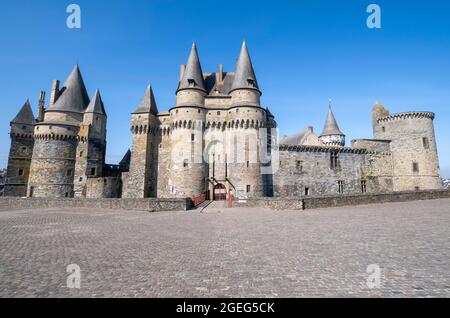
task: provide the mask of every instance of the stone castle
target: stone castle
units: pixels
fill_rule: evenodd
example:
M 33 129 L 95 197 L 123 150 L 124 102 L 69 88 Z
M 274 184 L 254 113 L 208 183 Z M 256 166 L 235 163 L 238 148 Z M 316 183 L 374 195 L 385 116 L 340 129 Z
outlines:
M 247 47 L 244 41 L 234 72 L 225 72 L 220 64 L 217 72 L 203 72 L 195 44 L 193 44 L 187 63 L 181 67 L 175 105 L 166 112 L 159 112 L 151 85 L 147 88 L 141 102 L 131 116 L 132 148 L 118 165 L 105 164 L 107 114 L 98 89 L 90 100 L 78 66 L 74 68 L 61 88 L 58 80 L 53 81 L 49 102 L 45 107 L 45 92 L 41 92 L 36 118 L 28 100 L 11 123 L 11 145 L 4 191 L 4 196 L 115 198 L 183 198 L 204 195 L 215 200 L 225 200 L 230 194 L 237 198 L 258 197 L 287 197 L 424 190 L 442 188 L 433 121 L 435 114 L 428 112 L 412 112 L 392 114 L 377 101 L 372 111 L 373 139 L 351 140 L 351 147 L 346 147 L 345 134 L 340 130 L 330 105 L 323 132 L 317 136 L 311 127 L 292 136 L 286 136 L 278 141 L 275 117 L 260 101 L 261 93 Z

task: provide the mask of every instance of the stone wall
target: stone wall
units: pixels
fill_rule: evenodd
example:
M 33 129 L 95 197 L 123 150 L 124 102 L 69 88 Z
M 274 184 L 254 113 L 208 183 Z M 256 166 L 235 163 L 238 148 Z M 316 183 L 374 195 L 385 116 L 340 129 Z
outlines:
M 274 210 L 304 210 L 304 205 L 303 200 L 298 198 L 248 198 L 246 199 L 236 199 L 233 203 L 233 207 L 251 207 L 266 208 Z
M 269 208 L 275 210 L 305 210 L 323 208 L 328 208 L 346 206 L 352 206 L 372 204 L 377 204 L 391 202 L 402 202 L 422 200 L 445 199 L 450 197 L 450 190 L 431 190 L 429 191 L 419 191 L 401 192 L 389 193 L 367 194 L 350 194 L 344 195 L 300 197 L 278 198 L 252 198 L 244 200 L 240 200 L 236 199 L 233 203 L 233 207 L 254 207 Z
M 162 211 L 184 211 L 191 208 L 191 199 L 155 199 L 151 198 L 147 199 L 97 199 L 75 198 L 26 198 L 0 197 L 0 211 L 20 209 L 57 208 L 77 208 L 102 209 L 141 211 L 155 212 Z
M 274 173 L 273 179 L 274 197 L 285 197 L 305 195 L 334 195 L 339 193 L 339 181 L 343 181 L 343 194 L 359 193 L 363 192 L 362 182 L 365 181 L 366 185 L 365 190 L 369 192 L 387 192 L 392 191 L 392 171 L 391 156 L 387 153 L 372 153 L 362 149 L 319 147 L 285 146 L 281 145 L 279 154 L 280 162 L 279 170 Z M 337 155 L 337 167 L 331 168 L 331 158 L 333 153 Z
M 121 196 L 122 183 L 121 176 L 116 176 L 114 177 L 109 177 L 89 178 L 87 179 L 86 192 L 86 198 L 120 198 Z
M 30 170 L 31 159 L 34 145 L 34 141 L 31 137 L 31 133 L 22 136 L 11 134 L 11 146 L 9 154 L 7 170 L 4 191 L 4 196 L 16 196 L 23 197 L 27 195 L 27 189 Z
M 431 190 L 429 191 L 412 191 L 388 193 L 368 194 L 361 194 L 338 196 L 327 196 L 303 198 L 304 205 L 304 209 L 312 209 L 345 206 L 363 205 L 370 204 L 377 204 L 391 202 L 401 202 L 423 200 L 428 200 L 450 198 L 450 190 Z

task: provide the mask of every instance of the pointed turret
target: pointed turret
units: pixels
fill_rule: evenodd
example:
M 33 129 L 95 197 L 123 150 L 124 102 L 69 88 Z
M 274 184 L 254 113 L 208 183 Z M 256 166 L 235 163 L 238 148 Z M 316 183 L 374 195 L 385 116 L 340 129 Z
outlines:
M 330 106 L 325 123 L 323 131 L 321 135 L 321 136 L 338 135 L 345 135 L 340 130 L 334 115 Z
M 104 106 L 100 93 L 99 89 L 98 88 L 95 92 L 93 99 L 91 101 L 85 111 L 85 113 L 94 113 L 104 115 L 106 116 L 106 112 Z
M 89 99 L 79 67 L 76 65 L 73 69 L 71 73 L 64 84 L 64 86 L 59 92 L 59 96 L 55 103 L 47 110 L 54 111 L 82 112 L 83 112 L 89 104 Z
M 241 50 L 239 58 L 237 62 L 236 70 L 234 80 L 231 88 L 230 93 L 235 90 L 240 89 L 253 89 L 259 91 L 259 88 L 254 71 L 253 65 L 249 54 L 247 46 L 244 40 Z
M 34 125 L 35 123 L 35 119 L 32 110 L 29 100 L 27 100 L 20 110 L 16 116 L 11 122 L 11 124 L 17 124 Z
M 320 136 L 321 141 L 326 145 L 335 146 L 345 146 L 345 134 L 341 132 L 338 125 L 332 110 L 331 103 L 331 99 L 330 101 L 329 108 L 327 116 L 322 134 Z
M 177 90 L 177 92 L 181 90 L 188 89 L 197 89 L 206 92 L 203 74 L 200 63 L 196 46 L 195 41 L 192 46 L 190 54 Z
M 129 167 L 131 159 L 131 151 L 129 148 L 128 150 L 122 159 L 119 163 L 122 169 L 127 170 L 129 170 Z
M 137 108 L 133 113 L 135 114 L 144 113 L 150 113 L 154 115 L 158 115 L 158 111 L 153 91 L 151 85 L 149 85 L 146 90 L 144 95 L 140 103 Z

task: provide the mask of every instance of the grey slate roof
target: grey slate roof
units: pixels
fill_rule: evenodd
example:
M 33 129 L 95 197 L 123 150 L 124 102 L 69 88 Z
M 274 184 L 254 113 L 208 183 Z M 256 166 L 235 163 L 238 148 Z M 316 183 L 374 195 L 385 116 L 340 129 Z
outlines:
M 54 104 L 47 110 L 58 111 L 84 112 L 89 103 L 89 98 L 78 65 L 76 65 L 67 79 L 63 87 L 60 91 L 60 95 Z
M 208 94 L 211 95 L 216 95 L 215 91 L 217 90 L 218 91 L 220 95 L 228 95 L 231 89 L 232 84 L 234 80 L 234 77 L 235 73 L 231 72 L 223 72 L 223 82 L 219 84 L 217 77 L 217 73 L 205 73 L 203 74 L 205 83 L 205 87 Z
M 291 145 L 301 145 L 303 141 L 304 136 L 305 138 L 306 131 L 301 131 L 291 136 L 287 136 L 283 138 L 279 141 L 280 144 Z
M 191 50 L 182 79 L 181 80 L 178 87 L 177 92 L 180 90 L 192 88 L 201 90 L 206 92 L 205 85 L 203 75 L 195 42 L 194 42 L 192 46 Z
M 29 102 L 29 100 L 27 100 L 20 110 L 16 116 L 10 123 L 19 124 L 35 125 L 35 120 L 31 106 Z
M 259 88 L 254 71 L 253 65 L 249 54 L 247 46 L 244 40 L 241 50 L 239 58 L 237 62 L 235 77 L 230 91 L 238 89 L 254 89 L 259 91 Z
M 325 123 L 323 131 L 321 135 L 322 136 L 336 135 L 340 135 L 345 136 L 345 134 L 341 132 L 339 128 L 334 115 L 330 105 L 329 109 Z
M 144 113 L 150 113 L 156 115 L 158 114 L 158 111 L 155 99 L 151 85 L 149 85 L 146 90 L 144 95 L 140 103 L 137 108 L 133 113 L 135 114 Z
M 119 165 L 126 166 L 128 166 L 130 164 L 131 156 L 131 151 L 130 148 L 119 163 Z
M 98 88 L 95 92 L 93 99 L 91 101 L 85 111 L 87 113 L 94 113 L 101 114 L 106 116 L 106 114 L 104 106 L 100 93 L 99 89 Z

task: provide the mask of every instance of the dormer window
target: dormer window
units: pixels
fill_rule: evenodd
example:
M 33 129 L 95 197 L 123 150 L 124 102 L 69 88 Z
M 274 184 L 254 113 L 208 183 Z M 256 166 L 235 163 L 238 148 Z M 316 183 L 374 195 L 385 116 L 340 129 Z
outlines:
M 193 79 L 188 79 L 188 83 L 189 87 L 195 87 L 195 80 Z
M 255 80 L 251 78 L 248 78 L 247 81 L 249 86 L 253 87 L 257 86 L 255 84 Z

